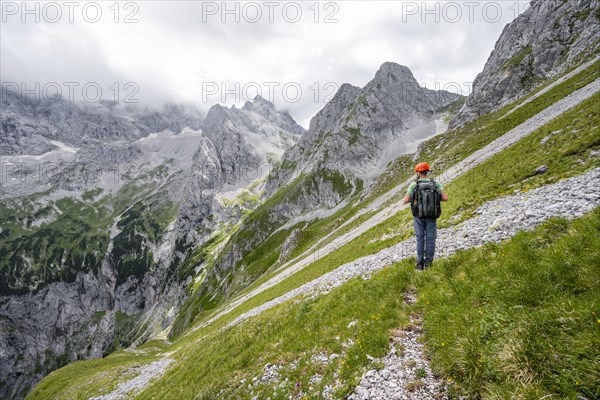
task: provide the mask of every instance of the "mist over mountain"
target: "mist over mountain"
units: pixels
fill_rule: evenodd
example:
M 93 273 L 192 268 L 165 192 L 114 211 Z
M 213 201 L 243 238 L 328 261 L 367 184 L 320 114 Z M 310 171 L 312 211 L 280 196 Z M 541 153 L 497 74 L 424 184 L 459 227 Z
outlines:
M 2 86 L 1 98 L 2 104 L 0 116 L 3 140 L 0 146 L 0 155 L 40 155 L 58 147 L 50 142 L 55 140 L 71 146 L 80 146 L 89 143 L 101 143 L 136 140 L 149 134 L 169 129 L 176 134 L 186 127 L 197 130 L 201 128 L 203 116 L 198 110 L 180 105 L 165 104 L 159 112 L 143 106 L 105 101 L 94 103 L 80 102 L 76 103 L 62 98 L 53 98 L 33 99 L 22 93 L 17 93 Z

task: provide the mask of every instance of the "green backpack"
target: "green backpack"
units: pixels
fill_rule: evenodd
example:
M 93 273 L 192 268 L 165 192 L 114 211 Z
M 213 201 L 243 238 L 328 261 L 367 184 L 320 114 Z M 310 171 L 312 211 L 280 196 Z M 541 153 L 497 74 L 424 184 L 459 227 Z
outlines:
M 411 197 L 411 210 L 414 217 L 427 218 L 439 218 L 442 212 L 441 207 L 441 193 L 437 190 L 435 181 L 431 180 L 429 181 L 417 181 L 415 189 Z

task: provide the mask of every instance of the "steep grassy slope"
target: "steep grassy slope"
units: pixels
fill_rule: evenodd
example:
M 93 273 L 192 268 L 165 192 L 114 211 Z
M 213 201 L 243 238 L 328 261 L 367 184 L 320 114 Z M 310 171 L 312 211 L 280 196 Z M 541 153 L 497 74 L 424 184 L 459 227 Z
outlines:
M 600 398 L 600 313 L 600 254 L 596 245 L 600 240 L 600 208 L 592 214 L 573 223 L 555 219 L 534 232 L 520 234 L 507 243 L 459 253 L 438 263 L 432 273 L 418 276 L 415 283 L 420 295 L 418 307 L 424 314 L 425 335 L 435 369 L 453 383 L 453 392 L 480 398 L 542 398 L 553 396 L 560 398 L 574 398 L 578 394 L 591 399 Z
M 157 354 L 165 348 L 165 343 L 157 341 L 147 342 L 144 346 L 137 347 L 136 352 L 118 351 L 102 359 L 81 361 L 70 364 L 66 367 L 50 374 L 47 379 L 55 382 L 51 386 L 40 385 L 27 397 L 51 399 L 87 399 L 92 396 L 111 392 L 116 386 L 120 377 L 135 375 L 134 368 L 158 359 Z
M 599 301 L 600 263 L 595 245 L 600 238 L 600 212 L 598 208 L 593 214 L 571 223 L 556 219 L 532 232 L 521 234 L 508 242 L 462 252 L 438 263 L 435 268 L 423 274 L 416 273 L 410 260 L 381 271 L 369 280 L 355 279 L 325 296 L 300 302 L 283 304 L 241 325 L 226 329 L 211 327 L 194 339 L 132 358 L 128 353 L 117 353 L 105 359 L 72 364 L 50 375 L 30 394 L 29 399 L 60 398 L 83 399 L 93 393 L 107 392 L 114 385 L 115 373 L 132 374 L 135 365 L 153 360 L 162 352 L 174 351 L 175 366 L 137 397 L 141 399 L 213 398 L 287 398 L 290 392 L 318 399 L 325 386 L 331 386 L 338 398 L 346 395 L 366 368 L 379 367 L 366 356 L 381 357 L 387 350 L 390 331 L 395 328 L 412 329 L 407 320 L 410 313 L 424 313 L 425 337 L 436 371 L 451 382 L 451 392 L 491 398 L 540 398 L 546 395 L 569 397 L 577 393 L 597 397 L 598 329 L 597 305 Z M 260 381 L 267 363 L 284 366 L 278 371 L 282 385 Z M 412 288 L 420 294 L 416 306 L 404 306 L 402 293 Z M 314 354 L 329 356 L 327 362 L 315 359 Z M 570 255 L 572 262 L 564 263 L 564 257 Z M 319 381 L 310 379 L 317 375 L 321 377 Z
M 248 387 L 239 381 L 261 375 L 265 363 L 284 365 L 279 375 L 289 379 L 287 386 L 259 384 L 254 391 L 266 397 L 287 398 L 286 393 L 305 392 L 309 398 L 319 398 L 319 394 L 327 384 L 337 385 L 337 396 L 346 395 L 358 373 L 371 366 L 367 355 L 376 357 L 386 353 L 390 328 L 407 327 L 407 315 L 414 310 L 402 305 L 404 291 L 413 284 L 420 296 L 417 310 L 424 311 L 426 339 L 437 371 L 452 382 L 454 392 L 489 398 L 539 397 L 552 394 L 569 398 L 578 393 L 594 398 L 598 396 L 597 388 L 599 351 L 597 306 L 600 300 L 600 259 L 595 245 L 600 237 L 600 211 L 596 210 L 593 214 L 571 224 L 561 220 L 552 221 L 534 232 L 522 234 L 506 243 L 463 252 L 440 263 L 434 270 L 422 275 L 415 273 L 411 261 L 405 262 L 379 274 L 370 281 L 355 280 L 325 296 L 295 304 L 285 305 L 258 317 L 255 321 L 217 333 L 219 337 L 209 337 L 193 344 L 204 351 L 195 354 L 181 349 L 189 357 L 146 391 L 140 398 L 169 398 L 169 387 L 184 387 L 184 397 L 203 394 L 205 398 L 251 398 Z M 310 359 L 317 353 L 342 355 L 326 366 Z M 310 378 L 318 373 L 324 377 L 319 383 L 311 385 Z M 342 343 L 353 343 L 346 349 Z M 298 368 L 290 368 L 295 360 Z M 356 325 L 349 327 L 351 321 L 357 321 Z

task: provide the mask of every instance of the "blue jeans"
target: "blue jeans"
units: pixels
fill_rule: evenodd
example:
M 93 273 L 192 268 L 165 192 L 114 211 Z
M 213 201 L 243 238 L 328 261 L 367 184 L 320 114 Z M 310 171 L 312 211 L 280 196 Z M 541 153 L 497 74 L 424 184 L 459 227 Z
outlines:
M 435 218 L 423 218 L 413 217 L 417 244 L 417 264 L 430 263 L 433 261 L 435 250 L 435 243 L 437 235 L 437 227 Z

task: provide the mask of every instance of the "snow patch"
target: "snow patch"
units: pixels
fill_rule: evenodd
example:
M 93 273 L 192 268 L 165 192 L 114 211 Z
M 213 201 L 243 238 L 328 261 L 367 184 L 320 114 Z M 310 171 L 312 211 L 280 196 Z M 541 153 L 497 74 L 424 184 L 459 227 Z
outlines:
M 68 146 L 63 143 L 58 141 L 52 140 L 51 143 L 56 146 L 57 146 L 59 150 L 75 154 L 79 149 L 79 148 L 72 147 Z M 56 151 L 58 150 L 53 150 Z

